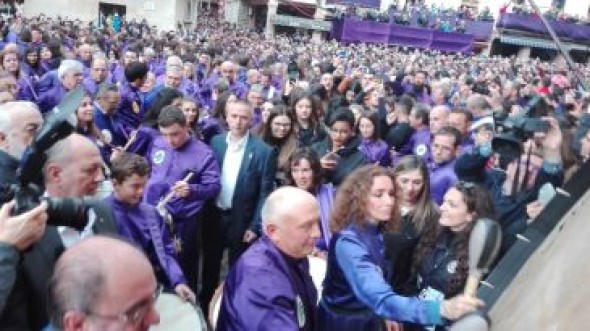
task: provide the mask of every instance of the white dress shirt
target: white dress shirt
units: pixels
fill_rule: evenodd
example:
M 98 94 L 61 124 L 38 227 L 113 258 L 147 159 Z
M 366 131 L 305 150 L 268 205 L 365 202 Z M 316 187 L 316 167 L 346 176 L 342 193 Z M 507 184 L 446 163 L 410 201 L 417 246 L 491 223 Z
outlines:
M 224 210 L 231 209 L 233 197 L 237 180 L 249 135 L 248 132 L 244 137 L 237 141 L 231 141 L 229 132 L 226 137 L 227 149 L 224 158 L 220 179 L 221 185 L 221 189 L 216 202 L 217 207 Z

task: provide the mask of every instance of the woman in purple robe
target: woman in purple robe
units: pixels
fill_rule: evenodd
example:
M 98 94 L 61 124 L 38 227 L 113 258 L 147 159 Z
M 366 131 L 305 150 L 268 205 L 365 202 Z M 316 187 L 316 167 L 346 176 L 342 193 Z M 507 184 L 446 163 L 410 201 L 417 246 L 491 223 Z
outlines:
M 389 166 L 391 162 L 389 147 L 385 141 L 380 138 L 378 127 L 378 114 L 375 112 L 363 112 L 359 118 L 357 125 L 357 130 L 360 135 L 362 140 L 359 149 L 364 153 L 368 163 L 377 164 L 383 166 Z
M 0 68 L 5 71 L 9 72 L 16 79 L 18 87 L 17 95 L 14 96 L 16 100 L 20 100 L 35 101 L 35 96 L 33 83 L 30 77 L 23 71 L 19 54 L 17 49 L 7 48 L 0 53 Z
M 106 164 L 110 164 L 110 159 L 113 148 L 111 144 L 112 140 L 112 136 L 107 131 L 101 132 L 95 124 L 94 119 L 93 102 L 90 96 L 86 94 L 83 98 L 75 113 L 77 120 L 77 127 L 76 129 L 77 133 L 81 134 L 93 141 L 98 147 L 101 153 L 103 160 Z
M 334 186 L 330 183 L 323 183 L 322 173 L 320 160 L 316 152 L 310 148 L 306 147 L 299 149 L 292 154 L 289 163 L 288 179 L 290 184 L 297 187 L 305 190 L 315 195 L 318 201 L 320 208 L 320 229 L 322 234 L 316 245 L 316 251 L 314 254 L 325 258 L 331 236 L 329 224 L 330 216 L 332 209 L 335 190 Z

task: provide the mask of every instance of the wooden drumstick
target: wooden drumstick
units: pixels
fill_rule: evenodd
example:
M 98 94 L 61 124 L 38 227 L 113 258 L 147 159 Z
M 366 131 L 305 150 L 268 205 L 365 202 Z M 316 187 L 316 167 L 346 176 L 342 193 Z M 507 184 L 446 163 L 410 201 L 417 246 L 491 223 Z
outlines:
M 167 203 L 174 197 L 175 193 L 175 192 L 171 190 L 161 201 L 160 203 L 163 205 L 165 205 Z M 184 182 L 188 182 L 192 177 L 194 174 L 193 172 L 189 172 L 182 181 Z
M 475 298 L 479 283 L 484 274 L 488 272 L 490 267 L 495 260 L 500 248 L 502 237 L 502 232 L 499 224 L 495 221 L 485 218 L 477 220 L 471 232 L 469 242 L 469 275 L 464 290 L 464 294 Z
M 122 151 L 125 151 L 135 142 L 137 134 L 137 131 L 133 131 L 130 135 L 129 139 L 122 149 Z

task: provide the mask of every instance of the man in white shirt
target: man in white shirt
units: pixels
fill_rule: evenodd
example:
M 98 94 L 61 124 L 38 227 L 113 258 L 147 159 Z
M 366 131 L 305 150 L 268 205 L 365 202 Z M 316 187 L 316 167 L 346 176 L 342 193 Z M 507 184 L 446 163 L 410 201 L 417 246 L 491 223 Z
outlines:
M 261 228 L 260 210 L 266 198 L 272 192 L 276 165 L 275 153 L 273 149 L 256 136 L 249 133 L 253 112 L 252 106 L 244 101 L 238 101 L 227 104 L 227 120 L 230 132 L 213 137 L 211 147 L 220 165 L 221 171 L 221 190 L 209 216 L 204 218 L 203 233 L 207 234 L 203 239 L 203 285 L 200 298 L 204 313 L 208 311 L 208 304 L 218 284 L 223 250 L 228 249 L 229 262 L 230 266 L 260 234 Z

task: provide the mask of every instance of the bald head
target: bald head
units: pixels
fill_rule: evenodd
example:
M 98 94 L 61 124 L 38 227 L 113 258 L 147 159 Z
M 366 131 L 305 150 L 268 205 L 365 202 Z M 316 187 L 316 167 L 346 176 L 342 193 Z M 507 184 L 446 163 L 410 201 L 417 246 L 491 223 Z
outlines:
M 126 290 L 133 289 L 137 292 L 139 287 L 149 287 L 144 291 L 150 294 L 155 286 L 155 278 L 149 261 L 142 252 L 130 244 L 120 239 L 98 236 L 94 236 L 83 240 L 69 248 L 57 261 L 50 283 L 49 299 L 50 317 L 53 324 L 60 330 L 74 329 L 70 327 L 81 318 L 76 314 L 86 314 L 90 312 L 105 312 L 105 306 L 112 306 L 114 311 L 120 306 L 128 305 L 120 295 L 126 294 Z
M 317 200 L 311 193 L 299 188 L 290 186 L 286 186 L 276 190 L 268 196 L 261 212 L 261 216 L 264 228 L 270 224 L 280 224 L 284 223 L 286 219 L 297 214 L 300 209 L 304 206 L 314 206 L 319 208 Z
M 321 234 L 319 227 L 319 222 L 320 216 L 319 205 L 315 197 L 306 191 L 295 187 L 282 187 L 271 194 L 267 199 L 263 207 L 261 214 L 264 232 L 281 252 L 296 259 L 302 259 L 313 252 L 315 245 Z
M 230 61 L 226 61 L 221 64 L 220 69 L 222 77 L 227 79 L 230 83 L 233 83 L 236 69 L 234 64 Z
M 52 197 L 76 197 L 91 196 L 95 194 L 101 181 L 104 180 L 102 157 L 98 148 L 93 141 L 82 135 L 75 133 L 53 145 L 46 153 L 47 157 L 44 171 L 45 183 L 47 191 Z

